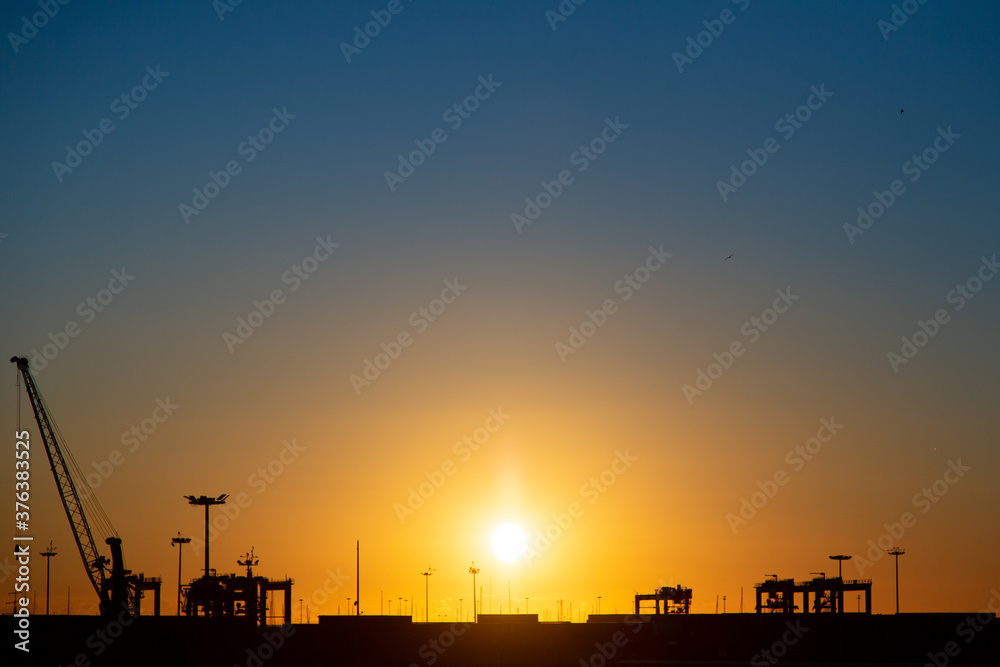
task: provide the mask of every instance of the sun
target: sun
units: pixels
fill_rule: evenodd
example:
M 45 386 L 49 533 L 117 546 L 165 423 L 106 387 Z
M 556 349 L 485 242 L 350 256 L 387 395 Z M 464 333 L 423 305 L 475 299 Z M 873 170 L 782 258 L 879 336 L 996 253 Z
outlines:
M 492 536 L 491 545 L 497 557 L 506 562 L 512 562 L 519 559 L 528 541 L 526 533 L 518 526 L 512 523 L 507 523 L 497 527 Z

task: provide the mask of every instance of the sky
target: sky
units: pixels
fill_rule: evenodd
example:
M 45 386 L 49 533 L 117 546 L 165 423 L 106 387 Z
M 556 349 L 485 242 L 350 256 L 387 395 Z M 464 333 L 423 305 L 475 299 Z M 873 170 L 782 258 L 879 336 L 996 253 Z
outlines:
M 227 574 L 252 547 L 265 577 L 292 577 L 311 618 L 345 611 L 356 593 L 356 542 L 360 541 L 360 595 L 363 614 L 410 612 L 448 620 L 471 611 L 473 561 L 484 612 L 526 611 L 554 619 L 561 599 L 578 621 L 596 610 L 630 612 L 634 594 L 670 584 L 693 588 L 693 612 L 753 610 L 753 586 L 770 574 L 801 580 L 838 573 L 830 555 L 850 554 L 843 577 L 872 580 L 875 613 L 895 611 L 893 548 L 898 546 L 901 611 L 976 611 L 1000 584 L 996 334 L 1000 304 L 997 215 L 1000 6 L 991 2 L 840 3 L 523 1 L 491 4 L 434 2 L 288 3 L 42 3 L 19 0 L 3 5 L 0 195 L 0 340 L 7 356 L 24 356 L 79 468 L 121 537 L 129 569 L 164 578 L 163 613 L 175 613 L 177 551 L 170 538 L 203 536 L 203 513 L 183 496 L 230 494 L 227 506 L 213 509 L 211 566 Z M 30 529 L 36 549 L 53 541 L 51 607 L 83 614 L 97 611 L 26 397 L 10 364 L 1 419 L 4 497 L 13 495 L 17 428 L 31 434 Z M 508 563 L 490 545 L 497 527 L 512 522 L 527 536 Z M 183 549 L 183 582 L 198 576 L 204 553 L 197 542 Z M 14 589 L 10 560 L 0 574 L 5 594 Z M 40 558 L 32 582 L 44 593 Z

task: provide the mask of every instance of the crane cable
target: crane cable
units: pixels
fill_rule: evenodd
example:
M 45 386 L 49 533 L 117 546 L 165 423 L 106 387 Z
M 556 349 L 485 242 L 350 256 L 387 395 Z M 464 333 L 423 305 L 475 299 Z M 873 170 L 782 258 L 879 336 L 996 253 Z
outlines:
M 16 432 L 18 435 L 21 431 L 21 405 L 20 382 L 21 377 L 19 371 L 15 366 L 15 391 L 16 413 Z
M 78 490 L 78 494 L 85 518 L 94 523 L 103 542 L 107 537 L 118 537 L 118 534 L 106 513 L 86 479 L 86 477 L 74 456 L 66 440 L 52 414 L 47 403 L 41 393 L 36 392 L 46 413 L 59 442 L 62 443 L 61 450 L 68 462 L 69 471 L 67 470 Z

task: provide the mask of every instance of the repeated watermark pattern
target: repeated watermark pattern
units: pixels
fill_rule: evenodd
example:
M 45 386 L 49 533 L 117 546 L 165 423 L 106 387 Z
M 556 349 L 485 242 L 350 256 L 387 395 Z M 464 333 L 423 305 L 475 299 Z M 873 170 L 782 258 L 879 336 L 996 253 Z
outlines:
M 255 498 L 261 495 L 285 473 L 288 467 L 295 463 L 306 449 L 305 445 L 299 445 L 296 438 L 283 441 L 277 455 L 264 465 L 259 467 L 247 477 L 246 485 L 254 492 L 252 496 L 248 491 L 242 491 L 231 497 L 231 501 L 219 506 L 212 515 L 208 527 L 208 540 L 211 544 L 240 517 L 252 504 Z M 191 546 L 195 556 L 201 556 L 205 547 L 205 539 L 194 535 L 191 539 Z
M 395 192 L 397 187 L 403 183 L 417 171 L 437 149 L 438 145 L 442 144 L 448 140 L 449 136 L 443 127 L 435 127 L 425 139 L 416 138 L 413 142 L 415 148 L 406 154 L 397 155 L 398 163 L 393 171 L 386 170 L 383 175 L 390 192 Z M 478 83 L 471 93 L 462 100 L 446 108 L 442 114 L 442 119 L 453 132 L 459 129 L 483 103 L 492 96 L 502 83 L 494 80 L 492 73 L 487 76 L 478 76 Z
M 65 155 L 62 162 L 55 160 L 51 164 L 57 182 L 62 183 L 66 175 L 71 173 L 82 164 L 84 159 L 93 153 L 96 148 L 116 129 L 114 119 L 104 116 L 92 129 L 82 129 L 83 138 L 74 144 L 65 146 Z M 126 120 L 169 75 L 158 65 L 145 67 L 146 73 L 138 84 L 112 101 L 110 105 L 110 110 L 120 122 Z
M 437 468 L 425 471 L 422 481 L 415 486 L 411 486 L 407 489 L 408 493 L 405 503 L 394 503 L 393 510 L 401 524 L 423 507 L 445 484 L 447 480 L 458 472 L 460 465 L 469 462 L 507 422 L 511 417 L 502 407 L 488 410 L 488 415 L 482 426 L 465 435 L 453 444 L 452 451 L 458 458 L 458 462 L 450 458 L 444 460 Z
M 80 319 L 71 319 L 59 330 L 54 333 L 50 332 L 47 336 L 49 341 L 39 348 L 32 348 L 29 358 L 31 370 L 36 373 L 42 371 L 82 333 L 85 326 L 94 322 L 136 278 L 123 266 L 121 270 L 113 269 L 106 287 L 80 301 L 75 310 Z
M 857 237 L 862 236 L 907 192 L 907 187 L 902 179 L 894 179 L 885 191 L 873 190 L 873 201 L 866 205 L 857 207 L 858 214 L 855 224 L 845 223 L 843 228 L 849 242 L 853 245 Z M 962 135 L 953 132 L 950 124 L 947 129 L 937 128 L 938 135 L 928 147 L 902 164 L 901 170 L 911 183 L 917 182 L 921 177 L 939 158 L 941 154 L 949 150 Z
M 369 11 L 372 19 L 362 24 L 357 25 L 353 28 L 351 42 L 344 41 L 340 42 L 340 50 L 348 64 L 365 49 L 371 44 L 373 39 L 377 37 L 389 26 L 393 19 L 404 11 L 405 7 L 401 0 L 389 0 L 384 9 L 373 10 Z
M 512 213 L 510 217 L 512 224 L 519 235 L 523 233 L 525 227 L 532 225 L 564 192 L 567 188 L 575 182 L 575 177 L 571 169 L 560 170 L 552 181 L 541 181 L 541 190 L 535 195 L 524 198 L 525 206 L 522 212 Z M 629 126 L 620 120 L 620 116 L 616 116 L 614 120 L 607 116 L 604 121 L 604 126 L 598 135 L 586 143 L 582 144 L 569 155 L 570 165 L 576 168 L 576 173 L 583 173 L 614 143 Z
M 181 201 L 178 205 L 178 210 L 185 224 L 191 224 L 191 218 L 199 215 L 232 183 L 233 179 L 242 173 L 245 166 L 254 161 L 275 139 L 277 134 L 283 132 L 297 115 L 289 113 L 286 105 L 280 110 L 276 107 L 272 108 L 272 116 L 256 133 L 249 135 L 237 145 L 236 152 L 243 160 L 229 159 L 219 171 L 209 170 L 208 179 L 203 186 L 191 188 L 193 195 L 189 203 Z
M 696 369 L 694 384 L 686 384 L 681 385 L 681 390 L 689 405 L 693 405 L 695 398 L 704 395 L 728 371 L 732 368 L 738 358 L 745 354 L 749 346 L 757 342 L 763 334 L 770 330 L 782 315 L 788 312 L 801 297 L 792 293 L 791 287 L 775 290 L 777 297 L 769 308 L 765 308 L 759 316 L 754 316 L 742 324 L 739 330 L 746 342 L 739 338 L 734 340 L 720 352 L 713 352 L 713 360 L 706 367 Z
M 727 25 L 731 25 L 735 22 L 737 15 L 729 8 L 724 8 L 719 14 L 718 18 L 703 20 L 702 25 L 705 29 L 693 35 L 688 35 L 683 51 L 673 51 L 672 58 L 679 73 L 683 73 L 685 67 L 691 65 L 698 58 L 723 34 Z M 746 10 L 751 4 L 751 0 L 731 0 L 741 12 Z
M 288 296 L 301 288 L 333 254 L 341 245 L 332 241 L 332 235 L 316 237 L 316 244 L 310 253 L 284 271 L 280 277 L 281 284 L 287 286 L 287 292 L 281 288 L 273 288 L 263 299 L 255 299 L 251 302 L 252 308 L 245 316 L 241 315 L 236 318 L 236 325 L 232 331 L 225 331 L 222 335 L 222 340 L 231 355 L 275 314 L 278 308 L 287 302 Z
M 787 485 L 792 477 L 784 468 L 778 468 L 770 478 L 756 483 L 758 490 L 740 499 L 740 507 L 736 513 L 726 513 L 725 519 L 733 534 L 737 534 L 739 528 L 748 524 L 779 492 L 780 487 Z M 788 450 L 783 459 L 790 467 L 792 474 L 799 472 L 820 453 L 824 446 L 833 440 L 834 436 L 843 429 L 843 425 L 837 422 L 835 417 L 820 419 L 820 425 L 814 437 L 807 439 L 805 443 Z
M 439 297 L 431 300 L 426 306 L 422 306 L 410 314 L 408 321 L 413 330 L 405 329 L 396 334 L 388 343 L 381 341 L 380 351 L 371 358 L 366 358 L 363 363 L 363 369 L 360 374 L 356 373 L 351 374 L 348 379 L 356 395 L 360 396 L 362 389 L 370 386 L 402 355 L 403 351 L 414 343 L 416 336 L 425 332 L 433 322 L 437 321 L 468 287 L 460 282 L 458 276 L 453 279 L 446 279 Z
M 896 521 L 883 523 L 884 532 L 877 537 L 867 541 L 865 555 L 852 560 L 860 576 L 869 568 L 884 557 L 889 550 L 898 545 L 909 529 L 917 525 L 919 516 L 909 511 L 902 513 Z M 926 515 L 936 506 L 955 484 L 962 480 L 973 467 L 962 464 L 961 457 L 954 461 L 949 460 L 948 465 L 941 477 L 912 496 L 911 503 L 920 515 Z
M 939 334 L 942 327 L 951 322 L 952 315 L 946 307 L 937 308 L 928 319 L 918 319 L 913 333 L 901 336 L 898 351 L 890 350 L 887 354 L 887 360 L 894 373 L 899 373 L 901 367 L 910 363 L 928 343 Z M 995 254 L 990 257 L 983 256 L 975 272 L 963 282 L 958 284 L 944 296 L 944 300 L 956 313 L 962 310 L 1000 271 L 1000 265 Z
M 767 137 L 760 147 L 746 149 L 747 159 L 730 165 L 730 174 L 727 180 L 717 180 L 716 187 L 723 202 L 735 193 L 768 162 L 769 158 L 780 150 L 781 144 L 773 137 Z M 813 116 L 814 112 L 819 111 L 834 94 L 826 89 L 824 83 L 818 87 L 814 85 L 809 88 L 810 93 L 803 104 L 779 118 L 774 124 L 775 131 L 779 133 L 784 141 L 790 140 Z
M 586 508 L 580 501 L 572 501 L 563 512 L 552 513 L 550 522 L 543 528 L 536 529 L 534 535 L 521 550 L 525 563 L 530 565 L 548 550 L 584 516 Z M 588 505 L 593 505 L 616 484 L 620 477 L 630 470 L 639 458 L 627 450 L 615 450 L 615 456 L 610 465 L 599 473 L 582 484 L 579 490 L 580 497 Z
M 888 19 L 881 18 L 876 22 L 876 26 L 883 37 L 884 41 L 888 41 L 890 37 L 907 23 L 911 17 L 917 13 L 922 5 L 926 4 L 929 0 L 903 0 L 901 3 L 892 5 Z
M 72 0 L 37 0 L 38 10 L 29 15 L 22 16 L 20 27 L 17 32 L 8 32 L 7 37 L 15 54 L 18 54 L 21 48 L 28 43 L 59 14 L 62 7 L 68 4 Z
M 584 318 L 579 324 L 568 327 L 569 335 L 565 342 L 560 340 L 555 343 L 555 351 L 562 363 L 566 363 L 569 356 L 576 353 L 606 325 L 610 317 L 619 312 L 619 303 L 613 298 L 607 298 L 594 310 L 584 310 Z M 648 283 L 654 273 L 660 270 L 673 255 L 665 252 L 662 244 L 657 248 L 650 245 L 648 257 L 633 270 L 626 274 L 613 285 L 614 294 L 620 294 L 622 303 L 627 302 Z

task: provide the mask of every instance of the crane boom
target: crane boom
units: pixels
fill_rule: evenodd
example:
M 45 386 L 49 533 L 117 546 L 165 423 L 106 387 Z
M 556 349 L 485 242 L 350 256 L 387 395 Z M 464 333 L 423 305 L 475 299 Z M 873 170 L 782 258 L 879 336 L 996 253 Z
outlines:
M 54 427 L 31 375 L 27 358 L 14 356 L 10 361 L 15 364 L 23 377 L 25 385 L 55 479 L 66 515 L 70 523 L 78 549 L 91 582 L 99 597 L 102 614 L 109 614 L 121 604 L 127 605 L 131 602 L 121 548 L 121 540 L 117 537 L 110 537 L 105 541 L 112 549 L 112 569 L 110 582 L 106 577 L 104 570 L 108 562 L 107 558 L 99 554 L 77 488 L 58 441 Z

